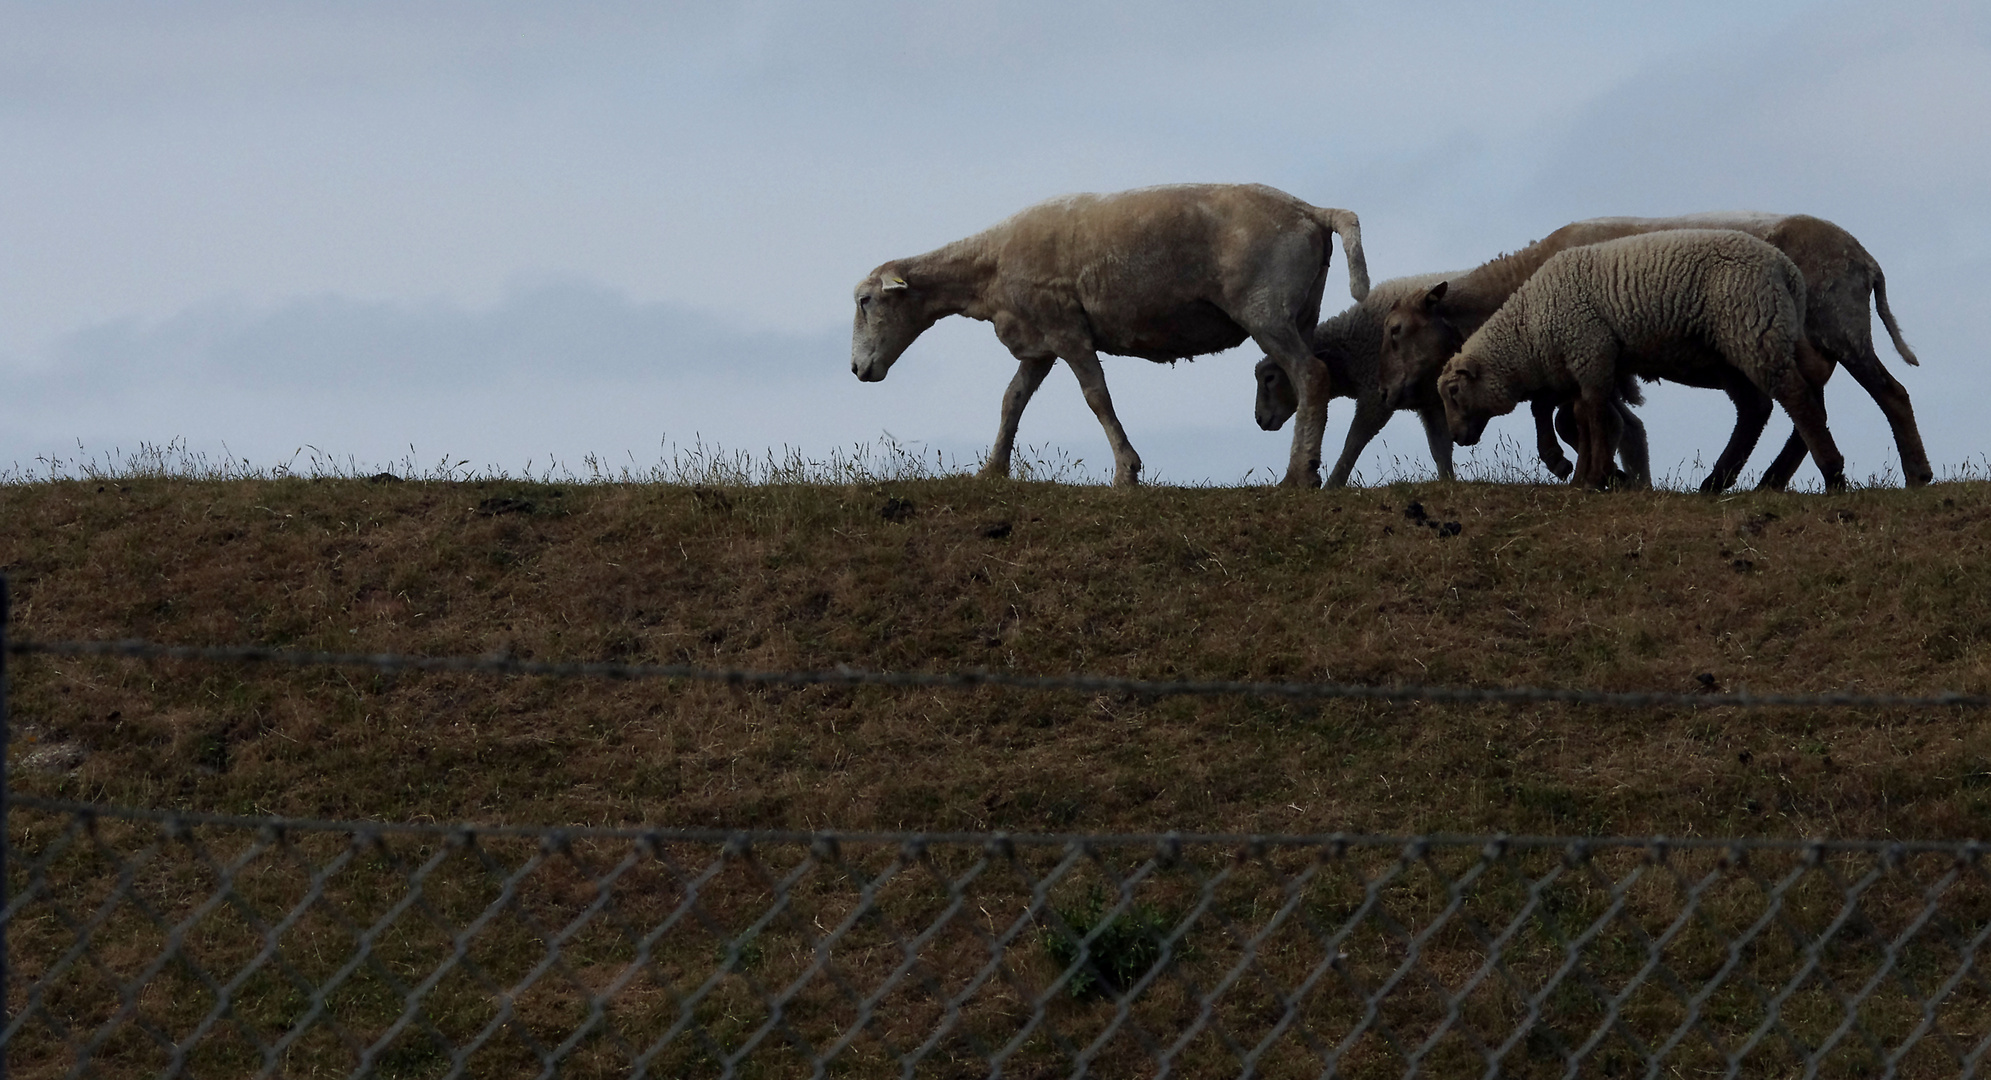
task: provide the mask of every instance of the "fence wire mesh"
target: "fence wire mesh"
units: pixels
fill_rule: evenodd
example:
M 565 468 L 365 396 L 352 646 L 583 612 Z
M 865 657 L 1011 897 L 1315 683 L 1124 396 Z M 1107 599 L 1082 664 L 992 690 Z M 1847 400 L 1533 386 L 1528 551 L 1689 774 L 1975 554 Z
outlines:
M 1991 985 L 1978 961 L 1991 930 L 1991 888 L 1977 846 L 1464 838 L 878 835 L 490 828 L 228 819 L 16 799 L 12 809 L 6 930 L 13 956 L 4 1047 L 15 1076 L 1347 1076 L 1966 1076 L 1980 1073 L 1991 1038 Z

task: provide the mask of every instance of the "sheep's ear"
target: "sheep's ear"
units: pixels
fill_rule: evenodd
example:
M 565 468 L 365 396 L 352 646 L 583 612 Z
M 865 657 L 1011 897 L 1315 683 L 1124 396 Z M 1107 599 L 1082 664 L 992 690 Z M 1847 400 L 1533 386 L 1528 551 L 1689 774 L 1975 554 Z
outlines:
M 894 274 L 886 274 L 882 280 L 881 287 L 883 291 L 887 291 L 908 289 L 909 285 L 904 277 Z
M 1435 308 L 1447 293 L 1449 281 L 1439 281 L 1426 292 L 1424 299 L 1424 306 L 1427 310 Z

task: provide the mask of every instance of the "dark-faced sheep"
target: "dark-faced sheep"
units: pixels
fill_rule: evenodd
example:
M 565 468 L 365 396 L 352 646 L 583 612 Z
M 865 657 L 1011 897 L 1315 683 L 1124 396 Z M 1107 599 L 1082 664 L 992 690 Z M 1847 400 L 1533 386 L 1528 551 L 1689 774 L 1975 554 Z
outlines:
M 1314 333 L 1313 355 L 1327 366 L 1331 397 L 1352 397 L 1357 406 L 1340 456 L 1326 478 L 1326 487 L 1344 487 L 1359 457 L 1396 411 L 1415 410 L 1422 424 L 1436 469 L 1441 479 L 1454 479 L 1452 443 L 1434 377 L 1405 394 L 1386 400 L 1381 381 L 1380 356 L 1384 322 L 1398 299 L 1425 296 L 1433 286 L 1462 274 L 1433 273 L 1394 279 L 1376 284 L 1366 298 L 1319 324 Z M 1253 417 L 1265 431 L 1278 431 L 1297 410 L 1297 396 L 1282 364 L 1268 355 L 1255 365 L 1257 388 Z M 1624 426 L 1621 450 L 1629 483 L 1650 486 L 1644 429 L 1635 417 L 1619 403 L 1620 421 Z M 1541 401 L 1538 405 L 1538 429 L 1547 435 L 1542 460 L 1566 478 L 1570 465 L 1556 444 L 1555 404 Z M 1560 419 L 1564 428 L 1571 425 L 1565 413 Z
M 1572 223 L 1520 251 L 1495 259 L 1420 296 L 1398 297 L 1383 325 L 1382 376 L 1386 395 L 1403 399 L 1432 382 L 1461 343 L 1549 258 L 1572 247 L 1652 232 L 1712 228 L 1743 232 L 1772 244 L 1793 260 L 1804 276 L 1807 292 L 1805 340 L 1825 362 L 1825 376 L 1842 364 L 1879 404 L 1894 433 L 1908 484 L 1924 484 L 1933 477 L 1906 390 L 1885 370 L 1874 348 L 1868 307 L 1870 299 L 1897 350 L 1910 365 L 1918 364 L 1888 307 L 1882 268 L 1855 238 L 1834 223 L 1805 215 L 1721 213 L 1667 218 L 1602 218 Z M 1745 383 L 1716 387 L 1730 391 L 1737 411 L 1737 427 L 1700 488 L 1705 492 L 1723 491 L 1736 480 L 1772 412 L 1772 402 Z M 1783 488 L 1802 462 L 1806 451 L 1801 433 L 1794 433 L 1763 475 L 1762 487 Z M 1568 472 L 1548 457 L 1556 447 L 1551 432 L 1537 423 L 1544 456 L 1562 476 Z
M 1562 251 L 1550 259 L 1469 337 L 1444 368 L 1438 383 L 1453 438 L 1466 446 L 1477 442 L 1488 420 L 1529 399 L 1572 400 L 1580 432 L 1575 482 L 1601 488 L 1607 479 L 1614 429 L 1610 405 L 1633 375 L 1711 385 L 1746 382 L 1785 407 L 1822 472 L 1828 489 L 1844 487 L 1843 460 L 1827 428 L 1820 384 L 1822 359 L 1804 342 L 1805 284 L 1795 263 L 1775 247 L 1742 232 L 1709 230 L 1655 232 Z
M 1295 372 L 1301 421 L 1296 429 L 1285 484 L 1317 486 L 1328 379 L 1311 348 L 1331 252 L 1330 235 L 1339 235 L 1348 258 L 1351 293 L 1359 300 L 1369 291 L 1356 214 L 1314 206 L 1263 185 L 1174 185 L 1103 195 L 1072 195 L 1037 204 L 985 231 L 925 254 L 887 262 L 865 277 L 856 287 L 851 369 L 862 381 L 879 381 L 913 341 L 941 317 L 958 314 L 990 323 L 1019 365 L 1003 398 L 1001 424 L 982 476 L 1007 476 L 1020 413 L 1058 359 L 1069 364 L 1112 446 L 1117 484 L 1137 483 L 1142 465 L 1114 412 L 1098 356 L 1101 352 L 1169 362 L 1232 348 L 1249 338 Z

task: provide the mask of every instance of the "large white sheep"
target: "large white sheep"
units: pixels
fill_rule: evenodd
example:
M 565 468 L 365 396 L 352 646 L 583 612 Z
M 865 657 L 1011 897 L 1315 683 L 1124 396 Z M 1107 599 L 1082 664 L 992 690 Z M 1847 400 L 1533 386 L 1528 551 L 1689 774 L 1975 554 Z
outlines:
M 1825 361 L 1824 376 L 1840 364 L 1869 392 L 1891 424 L 1909 485 L 1926 484 L 1933 476 L 1906 391 L 1882 365 L 1873 343 L 1868 309 L 1870 299 L 1897 350 L 1910 365 L 1918 364 L 1889 308 L 1881 266 L 1856 238 L 1834 223 L 1806 215 L 1711 213 L 1668 218 L 1609 217 L 1575 222 L 1522 249 L 1431 288 L 1424 296 L 1397 297 L 1382 329 L 1382 380 L 1387 398 L 1410 398 L 1432 382 L 1463 341 L 1554 254 L 1573 247 L 1658 231 L 1713 228 L 1744 232 L 1772 244 L 1796 262 L 1805 279 L 1808 299 L 1804 332 L 1807 343 Z M 1742 470 L 1772 411 L 1772 402 L 1746 383 L 1716 387 L 1729 391 L 1737 411 L 1737 426 L 1701 487 L 1706 492 L 1725 490 Z M 1807 452 L 1801 433 L 1794 433 L 1763 475 L 1762 487 L 1783 488 Z M 1545 461 L 1553 447 L 1553 439 L 1542 431 Z
M 1453 480 L 1453 444 L 1436 388 L 1435 374 L 1408 393 L 1385 399 L 1380 371 L 1384 323 L 1397 300 L 1427 295 L 1431 287 L 1463 273 L 1435 273 L 1393 279 L 1376 284 L 1367 297 L 1316 326 L 1313 342 L 1314 355 L 1326 365 L 1330 386 L 1328 396 L 1353 398 L 1357 406 L 1340 456 L 1326 478 L 1326 487 L 1344 487 L 1359 457 L 1396 411 L 1411 410 L 1419 415 L 1436 470 L 1442 479 Z M 1297 396 L 1282 364 L 1268 355 L 1254 367 L 1257 384 L 1254 418 L 1263 431 L 1277 431 L 1297 410 Z M 1644 429 L 1635 416 L 1620 403 L 1618 417 L 1625 430 L 1620 445 L 1630 482 L 1650 486 Z M 1539 453 L 1558 476 L 1568 476 L 1571 467 L 1556 442 L 1556 404 L 1545 401 L 1536 403 Z M 1565 415 L 1562 426 L 1571 426 Z
M 1437 385 L 1455 441 L 1476 444 L 1488 420 L 1531 398 L 1572 399 L 1580 431 L 1575 482 L 1601 488 L 1607 478 L 1614 430 L 1611 405 L 1631 375 L 1713 385 L 1747 382 L 1786 409 L 1832 490 L 1844 486 L 1843 460 L 1826 426 L 1821 389 L 1823 360 L 1803 339 L 1806 294 L 1803 274 L 1778 248 L 1739 231 L 1682 230 L 1649 233 L 1563 251 L 1551 258 L 1469 337 L 1444 368 Z
M 1069 364 L 1113 448 L 1117 484 L 1138 483 L 1141 464 L 1114 412 L 1098 356 L 1103 352 L 1168 362 L 1232 348 L 1249 337 L 1294 372 L 1300 415 L 1284 483 L 1316 487 L 1326 407 L 1327 376 L 1310 349 L 1331 253 L 1330 235 L 1339 235 L 1348 258 L 1350 291 L 1358 301 L 1369 292 L 1357 216 L 1348 210 L 1319 208 L 1263 185 L 1173 185 L 1105 195 L 1071 195 L 1031 206 L 990 229 L 925 254 L 882 264 L 856 286 L 851 369 L 862 381 L 879 381 L 910 344 L 938 319 L 955 313 L 990 323 L 1019 364 L 1003 399 L 1000 431 L 981 475 L 1007 476 L 1020 413 L 1058 359 Z

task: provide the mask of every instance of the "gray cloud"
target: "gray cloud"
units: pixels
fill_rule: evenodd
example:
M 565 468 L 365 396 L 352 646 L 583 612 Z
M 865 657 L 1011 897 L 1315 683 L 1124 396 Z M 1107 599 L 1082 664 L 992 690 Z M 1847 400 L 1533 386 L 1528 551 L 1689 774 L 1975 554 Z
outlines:
M 51 395 L 76 382 L 138 387 L 160 380 L 260 391 L 362 386 L 403 391 L 475 383 L 608 383 L 788 378 L 833 368 L 846 348 L 846 340 L 830 335 L 793 335 L 741 329 L 710 316 L 662 303 L 639 304 L 598 285 L 567 280 L 517 288 L 496 305 L 472 310 L 443 300 L 419 304 L 357 300 L 336 296 L 295 300 L 264 311 L 229 302 L 204 305 L 155 323 L 126 320 L 79 330 L 53 346 L 48 364 L 28 378 Z
M 390 463 L 415 453 L 449 454 L 516 470 L 532 459 L 577 462 L 589 454 L 653 463 L 666 439 L 708 441 L 758 450 L 800 442 L 785 426 L 807 416 L 810 404 L 849 384 L 847 334 L 795 335 L 745 329 L 673 305 L 636 303 L 597 285 L 565 280 L 516 288 L 497 304 L 472 309 L 441 301 L 414 304 L 322 297 L 260 309 L 240 303 L 207 304 L 154 323 L 128 319 L 86 328 L 59 340 L 41 365 L 0 371 L 0 391 L 19 419 L 0 432 L 0 461 L 19 465 L 52 453 L 71 456 L 78 441 L 92 454 L 180 440 L 196 451 L 280 463 L 305 445 L 367 463 Z M 727 437 L 750 430 L 757 443 Z
M 1489 11 L 1468 3 L 1429 4 L 1414 17 L 1380 15 L 1372 5 L 1247 4 L 1216 15 L 1202 4 L 876 3 L 860 9 L 787 0 L 706 7 L 578 4 L 553 17 L 526 5 L 342 5 L 336 13 L 221 3 L 0 6 L 0 57 L 1 131 L 1 158 L 0 351 L 17 351 L 89 322 L 134 314 L 157 318 L 224 294 L 260 302 L 315 293 L 491 302 L 513 274 L 552 271 L 604 281 L 640 299 L 668 299 L 781 329 L 811 329 L 838 318 L 850 280 L 883 258 L 937 245 L 1048 195 L 1186 179 L 1263 180 L 1329 204 L 1372 206 L 1391 193 L 1353 182 L 1371 159 L 1409 157 L 1470 132 L 1497 142 L 1615 81 L 1624 66 L 1733 26 L 1775 24 L 1796 0 L 1745 7 L 1708 2 L 1574 19 L 1571 4 Z
M 1879 8 L 1838 4 L 1822 9 L 1772 41 L 1750 41 L 1640 72 L 1586 107 L 1552 140 L 1532 175 L 1507 195 L 1505 218 L 1535 223 L 1535 236 L 1566 220 L 1604 214 L 1664 214 L 1723 209 L 1807 212 L 1836 221 L 1858 236 L 1885 268 L 1891 305 L 1926 366 L 1909 369 L 1882 340 L 1882 357 L 1913 394 L 1931 457 L 1940 465 L 1975 460 L 1985 451 L 1971 402 L 1991 391 L 1991 372 L 1968 360 L 1978 352 L 1966 313 L 1979 306 L 1975 284 L 1991 264 L 1991 192 L 1980 180 L 1991 167 L 1991 128 L 1971 118 L 1991 115 L 1991 13 L 1975 5 L 1938 1 Z M 1840 378 L 1827 393 L 1835 432 L 1864 471 L 1899 462 L 1879 412 L 1850 379 Z M 1648 410 L 1648 430 L 1676 453 L 1715 446 L 1727 424 L 1725 405 L 1685 392 L 1668 394 Z M 1779 417 L 1769 437 L 1781 440 L 1789 425 Z
M 1044 195 L 1186 179 L 1257 180 L 1361 212 L 1377 277 L 1473 264 L 1582 216 L 1747 206 L 1815 212 L 1851 227 L 1886 264 L 1896 308 L 1930 367 L 1907 374 L 1939 461 L 1969 456 L 1976 433 L 1938 388 L 1971 388 L 1963 317 L 1991 254 L 1991 212 L 1985 208 L 1985 18 L 1964 3 L 1694 2 L 1655 8 L 1570 4 L 1238 5 L 1000 2 L 941 5 L 885 0 L 859 8 L 784 0 L 704 6 L 357 3 L 329 13 L 234 3 L 39 5 L 0 3 L 0 291 L 0 356 L 12 357 L 15 408 L 0 433 L 0 457 L 71 442 L 181 436 L 277 454 L 306 441 L 368 456 L 439 440 L 509 463 L 543 452 L 648 452 L 662 434 L 696 431 L 731 446 L 840 445 L 890 432 L 971 456 L 985 447 L 1012 363 L 985 327 L 951 319 L 924 338 L 884 385 L 863 388 L 848 377 L 843 345 L 849 285 L 869 266 L 965 235 Z M 1136 446 L 1163 477 L 1229 479 L 1283 460 L 1284 440 L 1250 427 L 1248 359 L 1240 354 L 1169 369 L 1117 360 L 1107 370 Z M 1098 427 L 1059 375 L 1032 406 L 1022 436 L 1101 458 Z M 1726 430 L 1721 410 L 1660 397 L 1650 423 L 1665 455 L 1687 458 Z M 1834 416 L 1859 469 L 1891 459 L 1874 410 L 1834 387 Z M 1422 459 L 1421 437 L 1402 421 L 1385 435 Z
M 1961 3 L 1937 2 L 1876 8 L 1839 6 L 1821 12 L 1781 39 L 1694 58 L 1673 67 L 1647 71 L 1591 104 L 1548 155 L 1537 179 L 1519 194 L 1520 200 L 1591 207 L 1632 202 L 1669 210 L 1716 206 L 1801 205 L 1823 215 L 1862 215 L 1896 228 L 1950 231 L 1955 217 L 1980 218 L 1991 206 L 1980 178 L 1991 165 L 1991 128 L 1978 120 L 1991 112 L 1991 10 Z M 1950 204 L 1949 222 L 1933 222 L 1926 209 L 1936 203 Z

